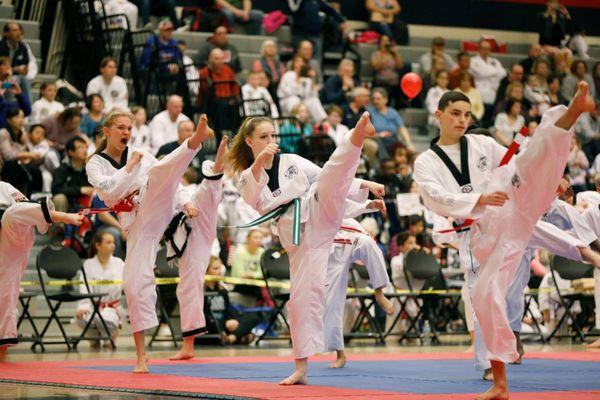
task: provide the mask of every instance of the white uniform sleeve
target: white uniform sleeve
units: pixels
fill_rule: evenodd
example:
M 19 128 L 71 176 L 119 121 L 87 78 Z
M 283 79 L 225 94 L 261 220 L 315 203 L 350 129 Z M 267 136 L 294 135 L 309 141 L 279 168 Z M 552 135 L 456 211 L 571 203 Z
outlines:
M 28 73 L 27 71 L 26 77 L 29 81 L 34 80 L 38 73 L 38 67 L 36 58 L 28 44 L 24 42 L 21 43 L 24 43 L 27 49 L 29 58 L 28 69 Z
M 257 182 L 251 170 L 251 166 L 249 168 L 243 171 L 240 176 L 240 180 L 238 185 L 238 189 L 242 197 L 253 209 L 258 210 L 263 208 L 260 206 L 261 198 L 261 193 L 269 181 L 269 177 L 264 169 L 262 169 L 260 178 Z
M 100 88 L 99 85 L 97 85 L 98 80 L 94 78 L 91 80 L 90 80 L 87 86 L 86 91 L 86 95 L 88 96 L 95 93 L 99 93 L 100 92 Z
M 128 191 L 133 183 L 132 174 L 127 172 L 125 167 L 123 167 L 112 174 L 105 174 L 103 170 L 99 156 L 92 156 L 86 166 L 86 171 L 89 181 L 96 190 L 100 199 L 104 201 L 109 207 L 113 206 L 124 198 L 128 193 Z M 133 174 L 140 164 L 138 163 L 132 171 Z

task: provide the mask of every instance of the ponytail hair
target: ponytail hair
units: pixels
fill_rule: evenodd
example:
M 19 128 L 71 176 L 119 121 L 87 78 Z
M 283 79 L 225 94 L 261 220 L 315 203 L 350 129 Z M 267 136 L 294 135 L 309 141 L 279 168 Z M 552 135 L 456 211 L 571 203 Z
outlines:
M 246 138 L 251 136 L 258 125 L 264 122 L 267 122 L 273 125 L 273 120 L 269 117 L 260 116 L 256 117 L 249 117 L 244 120 L 233 140 L 232 145 L 229 151 L 228 157 L 234 172 L 238 173 L 250 167 L 254 161 L 254 156 L 251 149 L 246 142 Z
M 117 109 L 115 109 L 109 113 L 104 122 L 102 126 L 102 130 L 106 129 L 110 129 L 114 123 L 115 120 L 120 117 L 125 117 L 130 119 L 133 124 L 134 118 L 132 113 L 128 111 Z M 90 160 L 94 155 L 102 153 L 106 149 L 107 145 L 107 138 L 106 134 L 104 134 L 98 146 L 93 154 L 87 158 L 86 162 Z

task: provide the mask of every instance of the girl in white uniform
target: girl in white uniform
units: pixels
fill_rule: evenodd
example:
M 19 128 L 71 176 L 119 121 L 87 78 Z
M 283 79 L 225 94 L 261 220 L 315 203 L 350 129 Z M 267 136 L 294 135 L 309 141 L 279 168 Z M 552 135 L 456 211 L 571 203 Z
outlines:
M 351 265 L 357 261 L 363 262 L 369 273 L 370 285 L 375 291 L 375 300 L 389 316 L 395 311 L 392 304 L 385 296 L 383 291 L 390 283 L 384 258 L 381 250 L 362 226 L 355 219 L 345 219 L 335 238 L 328 261 L 324 323 L 325 343 L 324 352 L 336 351 L 336 361 L 330 364 L 330 368 L 342 368 L 346 362 L 346 357 L 344 349 L 343 324 L 344 308 L 348 284 L 348 273 Z M 366 207 L 376 207 L 370 204 Z M 382 203 L 379 207 L 384 208 Z
M 384 186 L 373 182 L 354 179 L 364 139 L 376 133 L 366 112 L 351 132 L 348 140 L 338 147 L 322 169 L 305 159 L 293 154 L 279 155 L 275 128 L 270 118 L 258 117 L 246 119 L 235 138 L 230 152 L 233 169 L 241 174 L 239 184 L 240 193 L 245 201 L 261 214 L 277 209 L 281 211 L 288 207 L 277 220 L 277 229 L 282 245 L 289 254 L 291 277 L 290 300 L 287 304 L 296 368 L 295 372 L 279 384 L 307 384 L 307 365 L 308 357 L 324 348 L 323 318 L 324 314 L 326 271 L 332 244 L 344 217 L 349 198 L 356 197 L 368 189 L 380 198 L 384 193 Z
M 464 135 L 470 116 L 470 101 L 459 94 L 447 93 L 442 97 L 436 116 L 441 122 L 441 137 L 436 146 L 420 155 L 415 162 L 415 179 L 421 189 L 426 206 L 441 215 L 462 219 L 473 218 L 479 219 L 469 231 L 461 234 L 461 257 L 478 260 L 480 264 L 479 273 L 473 289 L 472 303 L 478 321 L 481 327 L 492 368 L 494 385 L 478 399 L 509 398 L 504 363 L 518 359 L 515 338 L 506 315 L 506 293 L 537 221 L 553 200 L 566 163 L 574 124 L 579 115 L 595 106 L 588 95 L 587 85 L 582 82 L 570 108 L 556 107 L 546 112 L 528 148 L 509 165 L 495 169 L 504 153 L 501 146 L 490 138 L 477 135 Z
M 35 236 L 35 226 L 40 233 L 45 233 L 51 224 L 58 222 L 73 225 L 80 225 L 84 216 L 76 214 L 69 214 L 52 210 L 52 204 L 43 203 L 41 204 L 28 202 L 26 197 L 9 183 L 0 182 L 0 209 L 2 213 L 0 225 L 0 362 L 6 361 L 7 347 L 18 343 L 17 336 L 17 307 L 20 289 L 19 284 L 29 260 L 29 253 L 33 245 Z
M 128 232 L 127 249 L 124 273 L 124 287 L 137 354 L 137 359 L 134 373 L 148 373 L 145 351 L 144 331 L 157 325 L 155 277 L 153 271 L 159 241 L 172 217 L 176 201 L 186 211 L 194 209 L 189 195 L 179 184 L 187 167 L 198 151 L 202 142 L 212 136 L 212 130 L 208 127 L 206 115 L 201 116 L 197 129 L 193 136 L 185 141 L 174 151 L 159 161 L 146 151 L 131 149 L 127 145 L 131 135 L 133 117 L 129 112 L 115 111 L 108 116 L 103 127 L 105 139 L 86 165 L 88 179 L 97 191 L 99 197 L 111 208 L 129 198 L 134 203 L 131 212 L 120 212 L 119 217 L 122 227 Z
M 189 235 L 179 261 L 179 281 L 176 292 L 179 304 L 183 345 L 182 349 L 170 359 L 175 360 L 186 360 L 194 357 L 194 337 L 207 332 L 204 310 L 204 279 L 211 255 L 211 249 L 217 234 L 218 207 L 222 197 L 222 180 L 225 161 L 227 154 L 227 136 L 224 136 L 221 141 L 214 161 L 204 161 L 202 166 L 203 180 L 196 190 L 192 197 L 193 209 L 188 211 Z

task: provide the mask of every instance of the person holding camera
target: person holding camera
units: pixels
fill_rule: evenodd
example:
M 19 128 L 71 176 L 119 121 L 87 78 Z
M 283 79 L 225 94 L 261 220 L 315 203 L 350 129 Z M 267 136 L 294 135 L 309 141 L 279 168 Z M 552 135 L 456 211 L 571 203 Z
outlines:
M 27 117 L 31 112 L 31 104 L 29 99 L 15 80 L 12 75 L 12 71 L 10 58 L 0 56 L 0 127 L 6 126 L 6 116 L 9 109 L 16 108 L 20 108 Z

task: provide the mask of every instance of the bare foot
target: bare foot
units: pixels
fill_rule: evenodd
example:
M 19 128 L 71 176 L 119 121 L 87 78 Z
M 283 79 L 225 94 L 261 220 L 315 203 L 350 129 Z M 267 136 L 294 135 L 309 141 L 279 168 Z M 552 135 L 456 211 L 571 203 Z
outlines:
M 294 373 L 287 378 L 278 383 L 280 384 L 278 385 L 285 385 L 283 386 L 294 385 L 300 385 L 300 384 L 304 385 L 308 384 L 306 372 L 304 371 L 295 371 Z
M 181 349 L 180 351 L 173 356 L 168 359 L 171 360 L 175 361 L 182 360 L 186 360 L 191 359 L 195 357 L 195 355 L 194 351 L 190 352 L 185 350 L 186 349 Z
M 354 146 L 358 147 L 362 147 L 365 137 L 372 137 L 376 136 L 376 131 L 370 120 L 370 113 L 365 111 L 359 120 L 354 128 L 350 137 L 350 141 Z
M 492 369 L 490 368 L 486 368 L 484 372 L 482 378 L 484 380 L 488 381 L 492 381 L 493 379 Z
M 6 346 L 1 346 L 0 349 L 0 362 L 6 362 L 7 360 L 7 351 L 8 347 Z
M 133 371 L 133 373 L 138 374 L 145 374 L 149 372 L 147 365 L 148 361 L 148 357 L 143 357 L 137 359 L 136 365 Z
M 213 137 L 214 137 L 214 132 L 208 125 L 208 119 L 206 114 L 201 114 L 196 130 L 193 136 L 189 139 L 188 144 L 188 148 L 196 150 L 200 145 L 200 144 Z
M 393 304 L 390 300 L 386 298 L 383 292 L 382 288 L 379 288 L 375 290 L 375 299 L 376 301 L 379 305 L 388 315 L 392 315 L 394 313 L 394 309 Z
M 586 348 L 589 349 L 600 349 L 600 339 L 598 339 L 592 343 L 586 345 Z M 1 362 L 1 358 L 0 360 Z
M 337 369 L 342 368 L 344 367 L 347 361 L 347 359 L 344 352 L 340 352 L 338 351 L 337 357 L 335 362 L 329 364 L 329 368 L 333 369 Z
M 505 386 L 501 386 L 493 385 L 489 390 L 484 393 L 477 396 L 475 400 L 509 400 L 509 394 L 508 390 Z

